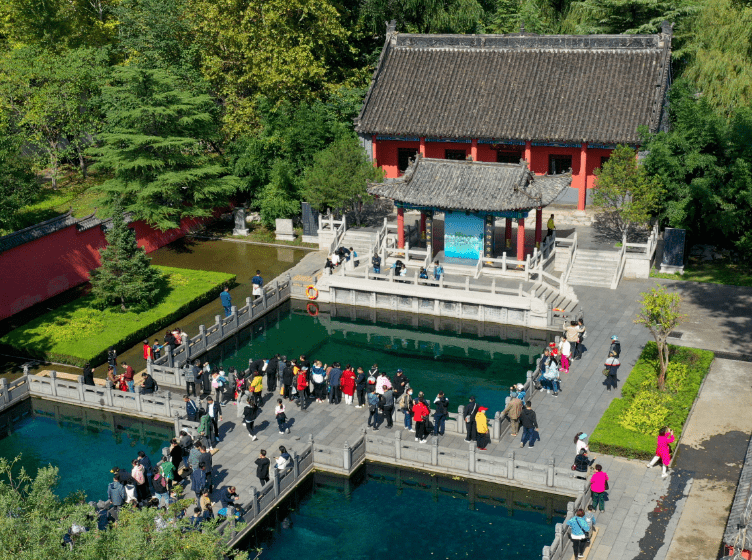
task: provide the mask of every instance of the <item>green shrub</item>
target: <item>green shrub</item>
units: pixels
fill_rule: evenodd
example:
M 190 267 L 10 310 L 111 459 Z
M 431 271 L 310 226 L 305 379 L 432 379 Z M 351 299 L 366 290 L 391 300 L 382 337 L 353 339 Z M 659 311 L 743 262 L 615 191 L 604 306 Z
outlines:
M 658 392 L 656 381 L 658 370 L 656 345 L 649 341 L 622 388 L 622 398 L 613 399 L 590 438 L 590 446 L 594 451 L 633 458 L 649 459 L 654 455 L 657 432 L 664 425 L 670 426 L 678 439 L 705 376 L 709 370 L 714 354 L 709 351 L 670 346 L 671 358 L 666 380 L 667 392 Z
M 233 285 L 236 277 L 231 274 L 164 267 L 157 267 L 167 278 L 167 287 L 161 300 L 149 309 L 141 312 L 130 311 L 122 312 L 118 307 L 99 311 L 93 307 L 93 296 L 86 296 L 64 305 L 12 331 L 0 339 L 0 343 L 7 345 L 24 354 L 49 361 L 81 366 L 89 360 L 94 366 L 105 362 L 108 347 L 114 346 L 120 351 L 125 350 L 155 332 L 172 324 L 192 311 L 217 298 L 225 284 Z

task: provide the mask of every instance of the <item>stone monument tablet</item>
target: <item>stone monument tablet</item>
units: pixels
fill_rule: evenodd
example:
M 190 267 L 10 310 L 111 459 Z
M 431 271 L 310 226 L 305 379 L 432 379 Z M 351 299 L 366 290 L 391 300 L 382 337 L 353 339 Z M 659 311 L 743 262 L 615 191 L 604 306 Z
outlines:
M 242 207 L 238 207 L 233 209 L 233 214 L 234 224 L 233 235 L 238 235 L 247 236 L 249 233 L 246 222 L 246 209 Z
M 292 219 L 276 219 L 276 231 L 275 229 L 276 239 L 279 240 L 294 241 L 295 237 Z
M 318 226 L 319 212 L 312 208 L 310 204 L 306 202 L 301 203 L 302 214 L 303 236 L 303 243 L 318 243 Z
M 686 230 L 673 228 L 666 228 L 664 231 L 664 238 L 663 255 L 661 265 L 660 272 L 674 273 L 678 272 L 683 274 Z

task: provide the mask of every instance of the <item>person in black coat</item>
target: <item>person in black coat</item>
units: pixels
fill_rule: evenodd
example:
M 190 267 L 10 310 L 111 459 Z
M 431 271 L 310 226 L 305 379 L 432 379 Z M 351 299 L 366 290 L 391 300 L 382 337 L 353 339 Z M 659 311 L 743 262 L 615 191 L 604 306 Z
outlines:
M 91 366 L 89 362 L 87 362 L 84 367 L 83 372 L 83 383 L 87 385 L 93 386 L 95 385 L 94 380 L 94 370 Z
M 277 387 L 277 370 L 279 362 L 279 354 L 276 354 L 273 358 L 268 361 L 266 368 L 267 388 L 269 392 L 275 392 Z
M 470 442 L 476 442 L 476 430 L 475 417 L 478 411 L 478 406 L 475 400 L 475 396 L 469 397 L 469 402 L 466 406 L 464 412 L 464 417 L 466 425 L 466 434 L 465 441 Z
M 590 466 L 595 462 L 596 458 L 589 459 L 587 454 L 587 450 L 583 448 L 575 458 L 573 465 L 573 470 L 578 472 L 587 473 Z
M 364 372 L 363 368 L 359 367 L 357 371 L 356 384 L 356 390 L 358 401 L 357 408 L 362 408 L 365 404 L 365 396 L 367 384 L 368 375 Z
M 291 395 L 293 380 L 293 369 L 291 361 L 287 361 L 282 373 L 282 381 L 284 388 L 284 398 L 292 401 Z
M 619 358 L 621 349 L 619 339 L 618 341 L 618 336 L 614 335 L 611 338 L 611 345 L 609 349 L 609 356 L 613 355 L 614 357 Z
M 259 479 L 260 483 L 262 487 L 269 482 L 269 478 L 270 460 L 266 456 L 266 450 L 261 449 L 259 457 L 254 461 L 257 466 L 256 475 Z
M 246 427 L 250 437 L 254 441 L 258 439 L 254 434 L 254 422 L 258 414 L 258 407 L 254 398 L 248 397 L 246 401 L 247 402 L 243 412 L 243 423 Z

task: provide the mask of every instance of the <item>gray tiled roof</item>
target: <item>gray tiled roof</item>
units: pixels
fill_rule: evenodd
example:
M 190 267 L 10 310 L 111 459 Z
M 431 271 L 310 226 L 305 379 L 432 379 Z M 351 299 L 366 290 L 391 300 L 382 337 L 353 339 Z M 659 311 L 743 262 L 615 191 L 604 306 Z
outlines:
M 549 176 L 537 176 L 528 171 L 526 163 L 514 164 L 450 160 L 427 158 L 417 155 L 406 171 L 403 177 L 389 182 L 370 184 L 368 190 L 371 194 L 409 204 L 447 209 L 495 212 L 527 209 L 550 204 L 571 185 L 571 173 Z
M 359 133 L 450 138 L 479 138 L 548 141 L 552 142 L 639 143 L 638 126 L 645 125 L 654 132 L 660 125 L 670 66 L 671 28 L 665 25 L 664 33 L 653 35 L 544 36 L 523 34 L 499 35 L 435 35 L 389 34 L 356 126 Z
M 4 252 L 47 235 L 49 235 L 70 226 L 75 225 L 79 232 L 85 231 L 92 228 L 100 225 L 104 227 L 105 231 L 111 227 L 112 218 L 102 219 L 97 217 L 95 213 L 79 219 L 68 213 L 34 225 L 8 235 L 0 237 L 0 253 Z M 133 221 L 132 214 L 126 213 L 124 217 L 126 224 Z
M 78 220 L 69 213 L 56 217 L 23 229 L 8 235 L 0 237 L 0 253 L 63 229 L 77 223 Z

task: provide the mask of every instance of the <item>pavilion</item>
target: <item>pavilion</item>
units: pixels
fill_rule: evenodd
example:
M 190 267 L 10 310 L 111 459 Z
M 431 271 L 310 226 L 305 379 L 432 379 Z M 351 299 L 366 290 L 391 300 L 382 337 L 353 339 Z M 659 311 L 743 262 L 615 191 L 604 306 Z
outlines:
M 517 260 L 524 260 L 525 219 L 535 210 L 535 244 L 540 245 L 542 233 L 542 209 L 553 202 L 571 186 L 572 177 L 571 172 L 555 175 L 536 175 L 529 170 L 526 162 L 504 163 L 452 160 L 428 158 L 418 154 L 410 162 L 403 176 L 380 183 L 369 184 L 368 191 L 372 195 L 393 200 L 397 208 L 398 224 L 398 248 L 404 248 L 404 212 L 406 208 L 421 211 L 421 230 L 425 233 L 429 252 L 433 258 L 435 244 L 433 240 L 433 218 L 436 212 L 444 213 L 444 257 L 477 260 L 481 257 L 494 257 L 495 218 L 506 218 L 505 236 L 507 248 L 511 244 L 512 221 L 517 220 Z
M 555 175 L 572 170 L 572 185 L 558 201 L 585 209 L 595 183 L 595 173 L 619 143 L 638 148 L 642 140 L 641 127 L 653 134 L 667 127 L 667 94 L 670 84 L 672 25 L 665 21 L 660 33 L 640 35 L 538 35 L 525 32 L 500 35 L 420 34 L 398 33 L 394 22 L 388 24 L 385 43 L 359 116 L 355 120 L 355 129 L 368 156 L 392 179 L 400 176 L 416 153 L 431 158 L 517 163 L 523 158 L 534 173 Z

